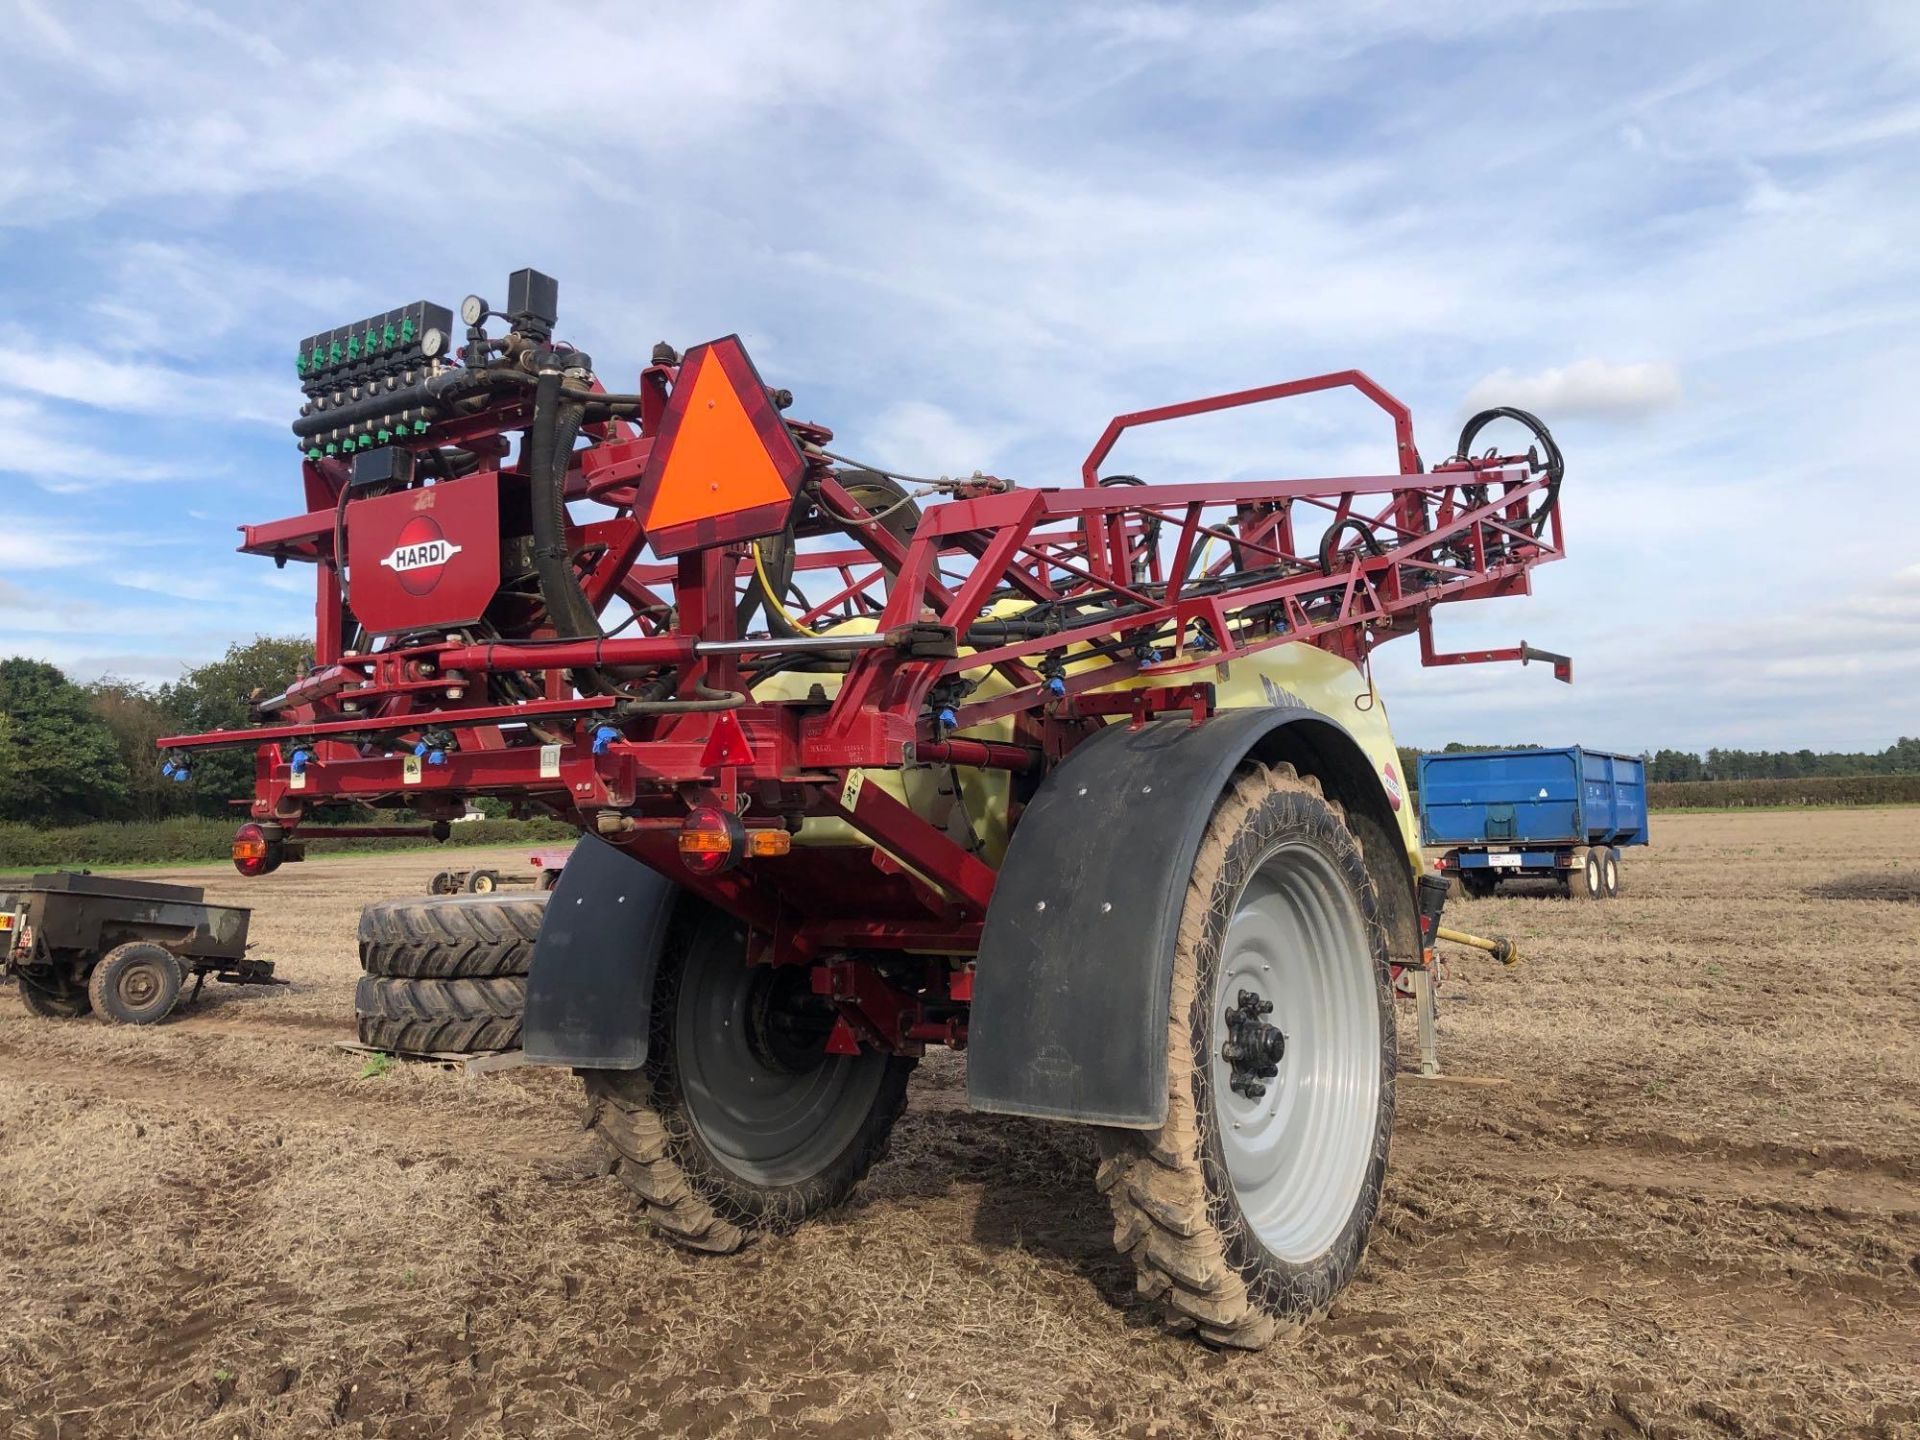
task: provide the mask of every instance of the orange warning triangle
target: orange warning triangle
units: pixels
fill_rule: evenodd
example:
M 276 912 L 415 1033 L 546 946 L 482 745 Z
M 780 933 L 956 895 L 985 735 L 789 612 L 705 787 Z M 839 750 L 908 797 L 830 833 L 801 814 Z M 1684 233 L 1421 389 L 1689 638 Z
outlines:
M 735 339 L 696 348 L 690 385 L 684 370 L 668 407 L 679 412 L 643 523 L 649 532 L 711 519 L 765 505 L 785 505 L 793 492 L 780 457 L 770 449 L 720 351 L 729 344 L 743 363 L 746 356 Z M 766 408 L 763 392 L 756 408 Z

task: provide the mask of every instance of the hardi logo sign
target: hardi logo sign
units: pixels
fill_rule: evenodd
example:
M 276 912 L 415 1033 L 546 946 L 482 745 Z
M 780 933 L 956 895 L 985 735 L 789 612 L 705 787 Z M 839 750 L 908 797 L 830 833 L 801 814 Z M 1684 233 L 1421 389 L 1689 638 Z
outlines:
M 438 523 L 429 516 L 419 515 L 407 522 L 400 532 L 393 550 L 378 563 L 394 572 L 401 586 L 409 593 L 416 596 L 428 594 L 439 581 L 448 562 L 462 551 L 462 547 L 448 540 Z

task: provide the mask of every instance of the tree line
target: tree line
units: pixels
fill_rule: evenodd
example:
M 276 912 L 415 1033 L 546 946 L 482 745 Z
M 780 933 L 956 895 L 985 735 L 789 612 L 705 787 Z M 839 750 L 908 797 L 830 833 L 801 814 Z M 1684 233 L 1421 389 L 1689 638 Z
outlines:
M 223 657 L 187 671 L 178 682 L 150 686 L 112 676 L 87 684 L 75 683 L 53 664 L 19 656 L 0 660 L 0 820 L 43 826 L 63 826 L 103 820 L 150 821 L 188 815 L 227 816 L 231 800 L 251 798 L 254 762 L 251 748 L 201 753 L 193 761 L 194 784 L 180 785 L 162 773 L 163 757 L 154 745 L 161 736 L 245 725 L 249 695 L 276 692 L 311 666 L 312 642 L 299 637 L 264 637 L 231 646 Z

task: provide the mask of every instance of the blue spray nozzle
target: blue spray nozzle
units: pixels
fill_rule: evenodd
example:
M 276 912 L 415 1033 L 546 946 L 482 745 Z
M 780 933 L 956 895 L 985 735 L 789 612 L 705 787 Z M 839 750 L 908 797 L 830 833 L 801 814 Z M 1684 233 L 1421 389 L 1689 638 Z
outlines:
M 622 732 L 615 727 L 608 725 L 600 725 L 594 732 L 591 744 L 591 750 L 594 755 L 602 755 L 616 742 L 622 738 Z
M 937 724 L 944 728 L 951 728 L 957 725 L 957 713 L 951 706 L 943 707 L 937 712 L 936 719 Z
M 1067 692 L 1064 677 L 1059 675 L 1054 675 L 1047 678 L 1045 688 L 1050 695 L 1055 698 L 1063 698 Z

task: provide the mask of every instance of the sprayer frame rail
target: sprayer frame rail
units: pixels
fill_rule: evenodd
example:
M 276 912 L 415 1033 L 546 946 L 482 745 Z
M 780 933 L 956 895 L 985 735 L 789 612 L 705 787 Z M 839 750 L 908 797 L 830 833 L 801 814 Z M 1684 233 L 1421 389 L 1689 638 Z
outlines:
M 244 529 L 243 552 L 317 567 L 316 651 L 313 671 L 267 703 L 257 727 L 161 740 L 180 759 L 199 747 L 251 745 L 257 757 L 253 820 L 291 836 L 316 802 L 355 800 L 449 818 L 483 794 L 570 819 L 673 871 L 673 825 L 703 801 L 732 808 L 750 829 L 837 817 L 872 845 L 852 867 L 842 851 L 792 852 L 800 883 L 776 890 L 747 867 L 682 881 L 787 944 L 816 953 L 847 944 L 969 951 L 993 890 L 993 870 L 859 772 L 938 761 L 1034 773 L 1049 768 L 1114 712 L 1096 692 L 1129 683 L 1131 718 L 1201 706 L 1213 668 L 1282 644 L 1311 643 L 1360 665 L 1378 643 L 1417 633 L 1427 664 L 1533 657 L 1518 649 L 1449 655 L 1435 648 L 1431 617 L 1438 604 L 1529 593 L 1531 567 L 1563 556 L 1560 514 L 1534 457 L 1483 455 L 1422 469 L 1407 408 L 1363 374 L 1349 370 L 1116 417 L 1085 460 L 1079 488 L 1004 488 L 988 479 L 925 511 L 905 538 L 872 516 L 822 449 L 833 437 L 823 426 L 788 422 L 807 459 L 794 510 L 793 620 L 809 631 L 848 618 L 870 621 L 873 634 L 738 635 L 735 610 L 757 576 L 752 544 L 713 545 L 648 562 L 637 500 L 679 367 L 656 363 L 641 374 L 638 424 L 617 417 L 587 424 L 564 479 L 570 502 L 608 507 L 608 518 L 567 522 L 566 540 L 581 591 L 597 614 L 619 598 L 636 612 L 631 634 L 580 639 L 415 634 L 357 648 L 335 541 L 350 475 L 340 459 L 304 460 L 305 514 Z M 1396 470 L 1378 475 L 1158 485 L 1103 483 L 1100 467 L 1129 428 L 1339 388 L 1357 389 L 1392 419 Z M 580 694 L 582 675 L 655 668 L 675 695 L 749 693 L 756 659 L 834 651 L 846 665 L 836 692 L 693 713 L 624 711 L 613 694 Z M 504 476 L 509 433 L 531 423 L 525 398 L 507 393 L 437 422 L 409 447 L 466 446 Z M 990 743 L 955 734 L 997 719 L 1012 721 L 1012 741 Z M 540 698 L 499 702 L 499 675 Z M 1018 601 L 1051 618 L 1020 634 Z M 973 693 L 986 671 L 1002 683 Z

